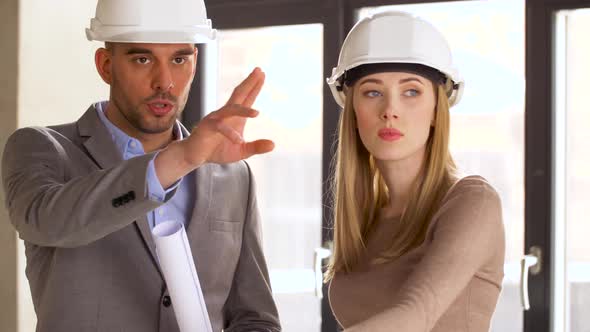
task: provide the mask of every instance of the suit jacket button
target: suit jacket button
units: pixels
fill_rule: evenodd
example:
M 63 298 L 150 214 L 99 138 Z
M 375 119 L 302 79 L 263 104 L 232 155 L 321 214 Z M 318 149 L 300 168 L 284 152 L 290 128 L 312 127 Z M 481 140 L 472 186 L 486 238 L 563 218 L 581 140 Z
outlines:
M 171 304 L 171 300 L 170 296 L 167 295 L 163 297 L 162 303 L 164 306 L 165 307 L 169 307 Z

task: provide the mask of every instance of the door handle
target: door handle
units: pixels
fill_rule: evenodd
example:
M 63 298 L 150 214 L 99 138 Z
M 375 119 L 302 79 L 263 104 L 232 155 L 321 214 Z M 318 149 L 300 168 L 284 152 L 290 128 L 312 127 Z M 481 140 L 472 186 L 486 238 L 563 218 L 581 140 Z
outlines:
M 528 284 L 529 274 L 536 275 L 540 273 L 542 269 L 542 249 L 537 246 L 532 246 L 529 251 L 529 254 L 523 256 L 521 260 L 521 265 L 520 294 L 522 307 L 525 312 L 530 309 Z
M 323 280 L 322 261 L 327 258 L 332 254 L 331 250 L 323 247 L 315 248 L 314 255 L 314 263 L 315 285 L 315 294 L 318 299 L 323 299 Z

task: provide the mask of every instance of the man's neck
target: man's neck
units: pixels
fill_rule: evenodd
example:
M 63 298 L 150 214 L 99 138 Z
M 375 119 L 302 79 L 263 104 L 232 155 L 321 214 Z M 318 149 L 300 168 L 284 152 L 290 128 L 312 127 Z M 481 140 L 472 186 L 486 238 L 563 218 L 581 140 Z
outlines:
M 128 120 L 117 110 L 112 107 L 112 103 L 109 103 L 105 111 L 104 112 L 107 119 L 114 125 L 129 136 L 139 140 L 145 153 L 149 153 L 166 147 L 174 138 L 173 126 L 164 132 L 158 133 L 146 133 L 139 130 L 130 124 Z

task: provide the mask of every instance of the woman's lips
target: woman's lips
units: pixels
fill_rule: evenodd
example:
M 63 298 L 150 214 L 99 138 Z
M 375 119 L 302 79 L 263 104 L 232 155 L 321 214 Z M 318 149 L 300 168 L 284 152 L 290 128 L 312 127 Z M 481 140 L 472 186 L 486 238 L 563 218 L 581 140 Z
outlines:
M 404 135 L 398 130 L 394 128 L 384 128 L 380 130 L 379 129 L 378 135 L 380 138 L 386 141 L 395 141 L 401 139 Z

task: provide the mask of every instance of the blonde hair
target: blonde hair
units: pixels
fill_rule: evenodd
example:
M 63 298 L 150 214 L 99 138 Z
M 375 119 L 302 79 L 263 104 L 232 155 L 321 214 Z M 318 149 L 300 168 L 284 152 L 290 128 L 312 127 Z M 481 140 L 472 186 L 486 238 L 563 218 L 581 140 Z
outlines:
M 332 185 L 334 216 L 334 229 L 333 252 L 326 276 L 326 281 L 330 280 L 336 272 L 350 272 L 358 263 L 366 247 L 367 238 L 374 228 L 378 211 L 389 202 L 389 195 L 384 180 L 376 166 L 375 161 L 363 144 L 356 128 L 356 118 L 354 113 L 352 92 L 347 96 L 344 110 L 340 116 L 337 148 L 334 165 L 335 169 Z M 434 123 L 426 144 L 425 156 L 422 168 L 413 186 L 408 204 L 401 217 L 399 231 L 392 235 L 391 245 L 374 260 L 376 264 L 390 261 L 423 243 L 430 220 L 436 211 L 443 197 L 454 181 L 455 165 L 448 149 L 450 124 L 449 104 L 445 86 L 437 85 L 435 89 L 437 100 Z

